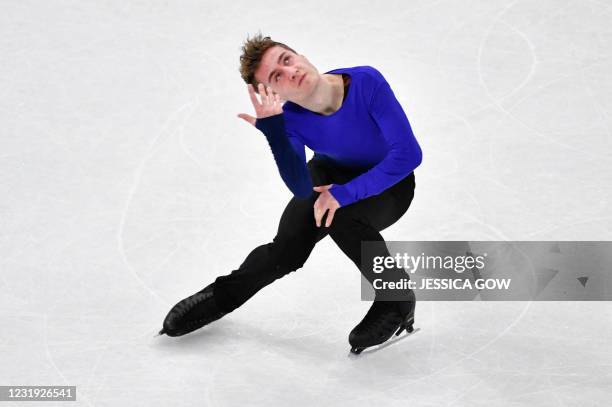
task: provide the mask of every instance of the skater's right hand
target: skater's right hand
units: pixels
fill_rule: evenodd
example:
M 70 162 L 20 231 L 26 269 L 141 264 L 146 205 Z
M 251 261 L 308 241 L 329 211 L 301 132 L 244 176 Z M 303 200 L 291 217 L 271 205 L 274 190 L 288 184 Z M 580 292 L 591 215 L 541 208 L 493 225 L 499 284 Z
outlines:
M 257 98 L 253 85 L 248 83 L 248 91 L 256 113 L 256 117 L 243 113 L 236 116 L 243 119 L 255 127 L 256 119 L 268 117 L 283 113 L 283 112 L 279 94 L 274 93 L 270 87 L 265 88 L 263 84 L 260 83 L 258 89 L 261 102 Z

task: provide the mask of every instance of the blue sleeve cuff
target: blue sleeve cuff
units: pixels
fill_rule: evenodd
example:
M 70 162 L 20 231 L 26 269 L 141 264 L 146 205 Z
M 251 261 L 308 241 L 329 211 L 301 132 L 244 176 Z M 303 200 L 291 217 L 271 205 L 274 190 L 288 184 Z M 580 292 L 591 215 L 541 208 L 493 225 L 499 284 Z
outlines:
M 338 185 L 334 184 L 329 190 L 329 191 L 334 197 L 342 207 L 346 206 L 355 202 L 355 200 L 351 194 L 345 186 L 346 185 Z
M 263 118 L 257 118 L 256 120 L 255 127 L 266 135 L 284 133 L 284 117 L 282 113 L 276 115 Z

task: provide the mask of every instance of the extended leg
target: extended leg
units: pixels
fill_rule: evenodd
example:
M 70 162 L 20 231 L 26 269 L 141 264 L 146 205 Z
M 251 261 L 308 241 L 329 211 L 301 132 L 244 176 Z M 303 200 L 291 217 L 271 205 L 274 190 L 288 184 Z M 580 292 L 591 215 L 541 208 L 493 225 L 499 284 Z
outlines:
M 257 247 L 249 254 L 239 268 L 227 275 L 218 277 L 215 281 L 215 295 L 221 308 L 229 313 L 240 306 L 260 290 L 274 281 L 302 267 L 308 258 L 317 242 L 326 235 L 327 231 L 316 228 L 313 215 L 313 207 L 316 196 L 308 200 L 300 200 L 293 198 L 286 208 L 281 218 L 277 234 L 271 242 Z
M 223 316 L 239 307 L 260 290 L 277 279 L 302 267 L 312 251 L 316 243 L 326 235 L 327 231 L 316 227 L 313 214 L 313 205 L 319 193 L 314 193 L 311 198 L 303 200 L 292 198 L 282 214 L 277 233 L 272 242 L 256 247 L 246 258 L 239 268 L 227 275 L 218 277 L 215 281 L 199 292 L 177 303 L 166 316 L 161 333 L 165 333 L 171 336 L 179 336 L 193 331 Z M 310 161 L 309 168 L 314 182 L 322 177 L 316 164 Z

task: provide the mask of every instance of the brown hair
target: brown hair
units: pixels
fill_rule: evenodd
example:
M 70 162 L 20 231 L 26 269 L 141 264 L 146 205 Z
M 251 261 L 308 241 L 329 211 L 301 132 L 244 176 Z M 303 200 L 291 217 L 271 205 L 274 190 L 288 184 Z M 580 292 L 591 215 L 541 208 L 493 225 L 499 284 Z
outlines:
M 259 82 L 255 78 L 255 72 L 259 67 L 261 59 L 266 51 L 273 46 L 280 46 L 297 54 L 297 52 L 288 46 L 282 43 L 274 41 L 268 36 L 265 37 L 260 33 L 253 35 L 253 38 L 247 38 L 242 47 L 242 54 L 240 57 L 240 66 L 239 70 L 242 78 L 247 84 L 252 84 L 254 87 L 256 92 L 258 93 L 258 86 Z

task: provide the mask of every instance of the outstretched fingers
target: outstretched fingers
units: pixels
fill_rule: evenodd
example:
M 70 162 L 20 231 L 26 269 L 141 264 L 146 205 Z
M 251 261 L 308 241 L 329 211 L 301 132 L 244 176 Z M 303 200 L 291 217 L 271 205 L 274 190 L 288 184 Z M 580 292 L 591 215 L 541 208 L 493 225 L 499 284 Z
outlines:
M 280 95 L 275 93 L 270 86 L 266 87 L 264 84 L 260 83 L 257 86 L 257 93 L 259 93 L 259 99 L 256 94 L 255 88 L 252 84 L 248 84 L 248 90 L 250 98 L 255 110 L 257 118 L 263 118 L 283 113 Z
M 252 84 L 248 84 L 248 90 L 251 101 L 254 107 L 257 109 L 260 104 L 261 104 L 257 98 L 256 93 L 255 95 L 255 90 Z
M 261 83 L 258 86 L 260 98 L 261 98 L 261 104 L 265 106 L 269 104 L 268 95 L 267 95 L 265 86 Z

